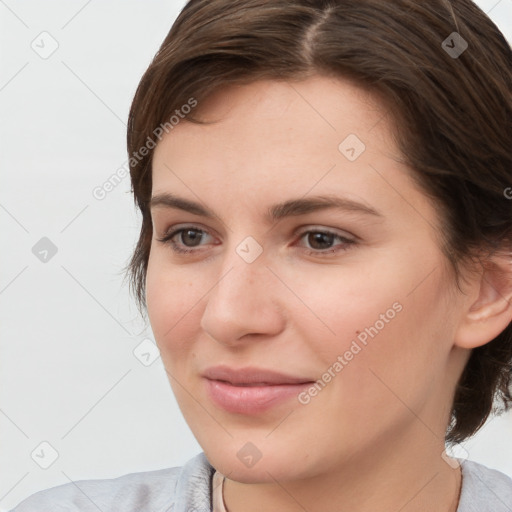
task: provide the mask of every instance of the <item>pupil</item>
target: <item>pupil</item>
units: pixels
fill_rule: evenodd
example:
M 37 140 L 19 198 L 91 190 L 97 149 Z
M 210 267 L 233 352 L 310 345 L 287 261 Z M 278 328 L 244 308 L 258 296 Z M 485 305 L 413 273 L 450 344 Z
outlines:
M 189 245 L 193 246 L 197 245 L 201 238 L 201 234 L 199 231 L 191 229 L 187 229 L 189 230 L 185 230 L 182 234 L 182 241 L 183 241 L 185 245 Z M 189 238 L 190 239 L 192 243 L 190 244 L 187 243 L 187 238 Z
M 326 233 L 311 233 L 309 242 L 312 248 L 318 249 L 322 249 L 329 248 L 333 241 L 334 235 Z M 320 243 L 320 246 L 314 246 Z

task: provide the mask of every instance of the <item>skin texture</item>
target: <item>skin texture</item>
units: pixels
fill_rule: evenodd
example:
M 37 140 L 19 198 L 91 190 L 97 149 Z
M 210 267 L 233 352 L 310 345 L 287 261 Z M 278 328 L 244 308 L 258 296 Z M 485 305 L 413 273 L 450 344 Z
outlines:
M 483 288 L 481 275 L 470 281 L 464 294 L 458 292 L 439 246 L 439 220 L 433 203 L 415 186 L 393 140 L 384 105 L 350 81 L 317 76 L 297 83 L 262 81 L 222 89 L 197 108 L 203 118 L 216 123 L 202 126 L 182 121 L 156 147 L 153 162 L 153 196 L 166 192 L 197 202 L 215 212 L 212 219 L 173 208 L 153 207 L 153 235 L 146 284 L 149 319 L 173 390 L 186 421 L 214 467 L 226 476 L 224 498 L 228 512 L 271 511 L 455 511 L 460 487 L 460 469 L 451 467 L 441 456 L 455 386 L 473 346 L 487 342 L 506 325 L 505 318 L 483 326 L 482 315 L 504 311 L 494 295 Z M 395 303 L 402 308 L 306 405 L 293 398 L 257 416 L 228 413 L 209 400 L 201 374 L 209 366 L 224 364 L 231 367 L 256 366 L 314 380 L 320 379 L 364 329 L 374 325 Z M 285 200 L 329 194 L 349 198 L 380 211 L 381 217 L 329 209 L 269 222 L 263 217 L 270 206 Z M 206 231 L 197 243 L 176 234 L 175 244 L 195 252 L 180 254 L 158 239 L 180 226 Z M 348 160 L 337 147 L 350 134 L 355 134 L 367 147 L 355 161 Z M 250 235 L 264 250 L 252 263 L 245 262 L 235 249 Z M 252 468 L 244 465 L 236 453 L 250 441 L 262 457 Z M 334 237 L 323 247 L 307 232 L 327 230 L 357 242 L 349 245 Z M 479 318 L 480 331 L 476 335 L 473 316 Z

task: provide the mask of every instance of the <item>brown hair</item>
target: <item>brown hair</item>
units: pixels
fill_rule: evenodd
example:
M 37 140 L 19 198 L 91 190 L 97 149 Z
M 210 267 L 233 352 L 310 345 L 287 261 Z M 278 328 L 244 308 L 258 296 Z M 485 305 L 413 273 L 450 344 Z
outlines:
M 134 199 L 143 216 L 139 240 L 127 269 L 141 313 L 145 313 L 145 283 L 152 233 L 149 205 L 152 185 L 150 140 L 173 128 L 171 116 L 193 102 L 201 103 L 214 89 L 230 84 L 244 84 L 258 79 L 299 80 L 317 73 L 351 78 L 381 95 L 392 109 L 397 144 L 414 173 L 414 178 L 439 209 L 442 220 L 442 247 L 459 286 L 460 265 L 474 258 L 478 250 L 509 252 L 512 235 L 512 204 L 504 191 L 512 182 L 512 71 L 512 54 L 510 46 L 494 23 L 470 0 L 272 0 L 190 0 L 181 12 L 141 80 L 130 110 L 127 139 Z M 510 386 L 512 378 L 512 323 L 503 332 L 488 344 L 473 350 L 455 391 L 451 419 L 446 438 L 451 443 L 461 441 L 477 432 L 492 411 L 495 397 L 507 408 L 512 401 Z M 468 46 L 459 56 L 452 51 L 464 48 L 464 40 Z M 198 122 L 191 113 L 186 120 Z

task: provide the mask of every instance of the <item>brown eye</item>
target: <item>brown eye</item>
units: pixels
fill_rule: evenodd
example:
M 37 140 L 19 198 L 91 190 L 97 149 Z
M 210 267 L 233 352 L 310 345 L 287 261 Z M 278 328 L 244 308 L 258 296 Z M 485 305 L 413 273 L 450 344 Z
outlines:
M 201 241 L 204 232 L 200 230 L 194 229 L 184 229 L 177 233 L 183 244 L 188 247 L 194 247 L 198 245 Z
M 331 254 L 337 252 L 346 250 L 351 246 L 356 244 L 356 240 L 348 238 L 333 232 L 321 230 L 311 230 L 304 232 L 300 235 L 300 239 L 306 242 L 305 250 L 310 254 L 317 255 Z M 334 242 L 339 241 L 339 244 Z
M 308 242 L 311 248 L 319 250 L 322 250 L 330 248 L 336 236 L 330 233 L 316 232 L 310 232 L 307 237 Z
M 196 252 L 193 248 L 202 246 L 201 241 L 206 237 L 211 236 L 205 231 L 201 229 L 190 226 L 173 230 L 169 233 L 156 240 L 170 246 L 173 251 L 180 253 L 185 253 Z

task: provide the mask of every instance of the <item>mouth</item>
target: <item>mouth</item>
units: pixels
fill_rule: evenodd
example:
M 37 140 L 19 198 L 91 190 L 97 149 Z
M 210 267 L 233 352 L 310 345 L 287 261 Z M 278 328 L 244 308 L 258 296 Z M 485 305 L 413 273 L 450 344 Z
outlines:
M 206 391 L 209 397 L 217 406 L 230 413 L 250 415 L 260 414 L 278 405 L 289 401 L 315 382 L 311 379 L 287 375 L 271 370 L 250 367 L 235 369 L 222 366 L 207 369 L 203 374 L 206 386 Z
M 230 384 L 234 386 L 255 386 L 301 384 L 314 382 L 314 379 L 296 376 L 288 375 L 274 370 L 254 367 L 245 367 L 236 369 L 225 366 L 217 366 L 206 369 L 202 376 L 211 380 L 222 381 Z
M 237 387 L 253 387 L 266 386 L 287 385 L 282 383 L 278 384 L 273 384 L 265 382 L 251 383 L 235 383 L 228 381 L 218 380 L 216 381 L 221 382 Z

